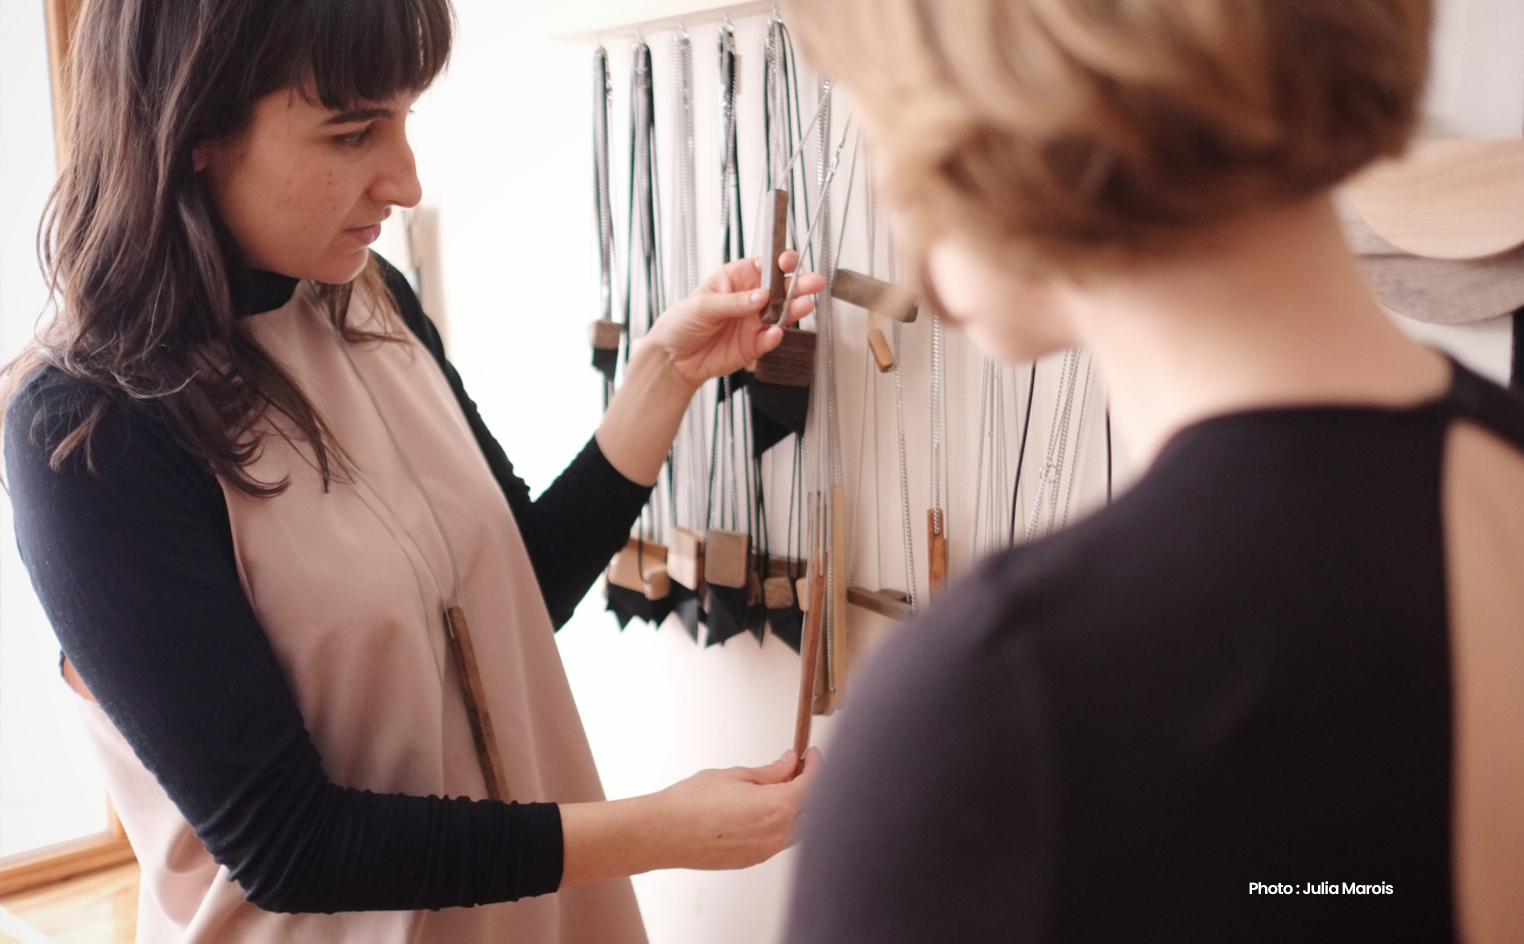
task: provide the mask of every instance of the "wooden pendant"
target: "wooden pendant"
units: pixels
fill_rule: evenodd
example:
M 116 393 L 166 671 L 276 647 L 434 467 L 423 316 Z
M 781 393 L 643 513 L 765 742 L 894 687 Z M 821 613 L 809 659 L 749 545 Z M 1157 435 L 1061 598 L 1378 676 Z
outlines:
M 589 337 L 592 348 L 597 351 L 619 351 L 625 327 L 617 322 L 605 319 L 592 322 L 590 326 Z
M 789 192 L 785 190 L 771 190 L 766 198 L 771 202 L 771 213 L 767 212 L 766 204 L 761 217 L 758 244 L 767 256 L 760 260 L 761 288 L 769 292 L 769 301 L 761 316 L 766 324 L 779 324 L 785 318 L 784 305 L 787 295 L 787 283 L 780 264 L 780 256 L 785 251 L 789 210 Z
M 935 599 L 946 586 L 948 570 L 948 547 L 944 523 L 945 513 L 939 509 L 930 509 L 928 513 L 929 588 L 931 598 Z
M 801 673 L 796 716 L 794 754 L 801 762 L 809 744 L 818 678 L 820 674 L 820 656 L 823 640 L 826 583 L 824 569 L 824 554 L 817 551 L 807 578 L 808 592 L 801 600 L 806 615 L 804 635 L 801 646 Z
M 761 357 L 756 363 L 754 372 L 757 380 L 764 383 L 795 387 L 811 387 L 814 378 L 817 343 L 817 336 L 814 332 L 793 328 L 783 328 L 783 339 L 777 348 Z
M 703 537 L 696 532 L 682 528 L 674 528 L 669 537 L 669 550 L 667 566 L 671 579 L 689 590 L 697 591 L 701 589 L 704 575 L 704 548 Z
M 838 268 L 835 272 L 831 287 L 831 294 L 834 298 L 865 309 L 885 318 L 903 323 L 915 322 L 918 314 L 919 300 L 915 294 L 902 287 L 847 269 Z
M 657 600 L 666 598 L 670 593 L 671 583 L 667 565 L 668 549 L 661 544 L 632 537 L 612 561 L 606 577 L 612 585 L 645 595 L 648 599 Z
M 882 373 L 886 373 L 892 370 L 895 362 L 892 348 L 881 330 L 875 326 L 869 328 L 868 337 L 868 344 L 878 370 Z
M 444 612 L 444 621 L 478 757 L 490 799 L 507 802 L 510 796 L 505 768 L 500 757 L 468 625 L 461 607 L 449 607 Z
M 811 591 L 810 578 L 807 576 L 799 578 L 795 581 L 795 592 L 802 612 L 808 613 L 810 609 L 810 603 Z
M 767 609 L 784 609 L 793 606 L 795 601 L 795 586 L 793 580 L 786 576 L 770 576 L 763 584 L 763 590 L 764 602 Z
M 885 617 L 899 621 L 907 621 L 912 614 L 909 600 L 904 594 L 890 590 L 881 590 L 875 591 L 862 588 L 848 586 L 848 601 L 853 605 Z
M 746 534 L 718 529 L 710 529 L 707 533 L 704 544 L 704 580 L 711 585 L 742 590 L 747 587 L 749 567 L 750 538 Z

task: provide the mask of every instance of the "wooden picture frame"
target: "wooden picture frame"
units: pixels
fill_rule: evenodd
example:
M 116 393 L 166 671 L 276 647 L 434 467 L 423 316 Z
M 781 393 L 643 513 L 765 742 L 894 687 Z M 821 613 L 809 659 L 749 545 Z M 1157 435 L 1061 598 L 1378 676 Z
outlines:
M 44 0 L 50 71 L 50 87 L 54 119 L 55 149 L 61 166 L 67 142 L 64 120 L 67 112 L 66 63 L 74 31 L 84 0 Z

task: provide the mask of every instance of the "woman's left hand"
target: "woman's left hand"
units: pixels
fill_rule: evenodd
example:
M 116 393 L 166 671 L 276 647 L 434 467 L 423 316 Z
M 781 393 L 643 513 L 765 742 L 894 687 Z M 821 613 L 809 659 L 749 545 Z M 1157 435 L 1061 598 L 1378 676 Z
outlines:
M 667 309 L 657 320 L 643 343 L 660 348 L 677 377 L 695 389 L 708 379 L 732 373 L 774 349 L 782 341 L 782 326 L 765 324 L 760 317 L 769 299 L 761 288 L 760 262 L 756 259 L 745 259 L 726 265 L 711 275 L 693 295 Z M 793 300 L 783 322 L 791 325 L 814 310 L 814 299 L 809 297 L 825 289 L 825 279 L 817 273 L 799 274 Z M 790 249 L 779 258 L 785 274 L 793 272 L 798 263 L 798 253 Z

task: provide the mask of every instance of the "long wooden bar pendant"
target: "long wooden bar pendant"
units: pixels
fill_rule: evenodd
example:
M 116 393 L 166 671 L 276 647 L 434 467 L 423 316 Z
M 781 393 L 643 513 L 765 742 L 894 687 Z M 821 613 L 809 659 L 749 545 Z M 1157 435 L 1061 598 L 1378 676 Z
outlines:
M 815 704 L 816 681 L 819 673 L 825 612 L 826 579 L 824 554 L 817 549 L 806 578 L 807 592 L 800 597 L 806 615 L 804 635 L 801 647 L 801 672 L 797 707 L 794 746 L 795 757 L 801 762 L 808 747 Z
M 505 768 L 500 757 L 469 630 L 463 611 L 459 606 L 447 608 L 444 612 L 444 619 L 460 686 L 464 699 L 479 762 L 490 798 L 506 802 L 510 796 Z
M 704 579 L 708 584 L 735 589 L 745 589 L 748 585 L 750 540 L 747 534 L 719 529 L 711 529 L 707 532 L 704 544 Z
M 702 587 L 704 572 L 704 548 L 703 537 L 695 531 L 682 528 L 673 528 L 669 538 L 668 571 L 672 580 L 689 590 L 698 591 Z
M 945 513 L 940 509 L 930 509 L 928 513 L 929 590 L 932 598 L 936 598 L 946 586 L 948 570 L 948 546 L 945 528 Z
M 786 247 L 787 229 L 789 209 L 789 191 L 779 189 L 768 192 L 767 199 L 771 201 L 770 213 L 765 205 L 761 218 L 758 244 L 767 256 L 760 260 L 761 288 L 769 292 L 769 302 L 762 315 L 764 323 L 777 324 L 784 320 L 784 306 L 787 294 L 786 279 L 781 267 L 780 258 Z
M 811 386 L 814 378 L 817 343 L 817 336 L 814 332 L 793 328 L 783 328 L 783 340 L 775 349 L 761 357 L 756 363 L 754 371 L 756 379 L 761 382 L 785 386 L 804 388 Z
M 838 268 L 834 273 L 831 288 L 831 297 L 868 310 L 887 319 L 903 323 L 915 322 L 919 309 L 919 299 L 915 294 L 900 286 L 848 269 Z

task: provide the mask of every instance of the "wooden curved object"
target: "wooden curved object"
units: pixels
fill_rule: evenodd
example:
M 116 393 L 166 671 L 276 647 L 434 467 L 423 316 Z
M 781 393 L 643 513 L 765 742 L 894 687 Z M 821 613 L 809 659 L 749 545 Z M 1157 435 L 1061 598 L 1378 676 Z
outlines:
M 1428 140 L 1415 142 L 1403 159 L 1381 163 L 1351 181 L 1344 189 L 1352 205 L 1373 231 L 1395 247 L 1414 255 L 1433 259 L 1462 260 L 1494 256 L 1524 245 L 1524 140 Z

